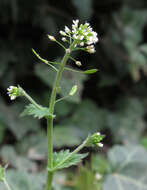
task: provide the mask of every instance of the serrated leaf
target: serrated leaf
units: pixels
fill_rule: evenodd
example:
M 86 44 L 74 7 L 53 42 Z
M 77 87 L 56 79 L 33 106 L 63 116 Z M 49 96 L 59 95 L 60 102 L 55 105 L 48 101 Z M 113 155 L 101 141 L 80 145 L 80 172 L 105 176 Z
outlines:
M 146 190 L 147 188 L 147 163 L 146 165 L 147 159 L 147 152 L 143 147 L 130 145 L 131 146 L 116 146 L 111 149 L 108 154 L 108 158 L 109 160 L 112 173 L 106 176 L 104 180 L 103 186 L 103 190 Z
M 47 116 L 50 116 L 53 117 L 51 116 L 56 117 L 54 116 L 51 114 L 50 115 L 49 108 L 44 107 L 40 107 L 40 109 L 33 105 L 34 104 L 28 104 L 30 105 L 26 106 L 25 110 L 24 110 L 22 114 L 21 112 L 21 116 L 30 115 L 32 115 L 36 118 L 40 119 Z
M 53 155 L 53 169 L 51 170 L 58 170 L 60 169 L 69 167 L 73 165 L 76 165 L 84 158 L 89 154 L 85 153 L 87 154 L 80 154 L 76 153 L 71 155 L 71 153 L 68 149 L 63 151 L 62 149 L 60 152 L 55 152 Z M 48 169 L 50 170 L 49 167 Z
M 82 73 L 88 74 L 92 74 L 97 72 L 99 70 L 97 69 L 89 69 L 91 70 L 87 70 Z
M 77 85 L 74 85 L 69 93 L 70 96 L 72 96 L 76 93 L 77 89 Z

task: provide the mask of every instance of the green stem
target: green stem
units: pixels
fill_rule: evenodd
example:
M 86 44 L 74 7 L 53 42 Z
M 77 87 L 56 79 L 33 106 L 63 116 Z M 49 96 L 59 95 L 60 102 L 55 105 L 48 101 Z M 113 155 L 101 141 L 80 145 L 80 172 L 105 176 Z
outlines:
M 23 96 L 24 96 L 35 106 L 39 109 L 41 109 L 41 106 L 36 103 L 24 90 L 20 87 L 19 88 L 21 89 Z
M 49 105 L 49 110 L 52 116 L 53 112 L 54 114 L 54 109 L 56 98 L 57 91 L 59 84 L 60 79 L 63 71 L 64 69 L 64 67 L 70 54 L 71 53 L 66 52 L 63 58 L 58 71 L 56 77 L 52 91 L 50 100 Z M 47 128 L 48 144 L 48 166 L 51 170 L 53 167 L 53 118 L 51 117 L 49 118 L 47 118 Z M 46 186 L 46 190 L 51 190 L 52 188 L 52 184 L 53 172 L 49 171 L 48 172 Z
M 6 180 L 5 178 L 4 181 L 3 181 L 7 189 L 7 190 L 11 190 L 11 189 Z

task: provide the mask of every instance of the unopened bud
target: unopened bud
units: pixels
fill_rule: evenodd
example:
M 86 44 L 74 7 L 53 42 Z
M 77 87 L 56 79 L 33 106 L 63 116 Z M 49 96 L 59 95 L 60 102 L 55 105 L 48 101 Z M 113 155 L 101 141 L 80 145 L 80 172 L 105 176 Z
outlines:
M 75 61 L 75 64 L 78 66 L 82 66 L 81 62 L 79 61 Z
M 48 35 L 48 38 L 52 41 L 56 41 L 55 37 L 50 35 Z

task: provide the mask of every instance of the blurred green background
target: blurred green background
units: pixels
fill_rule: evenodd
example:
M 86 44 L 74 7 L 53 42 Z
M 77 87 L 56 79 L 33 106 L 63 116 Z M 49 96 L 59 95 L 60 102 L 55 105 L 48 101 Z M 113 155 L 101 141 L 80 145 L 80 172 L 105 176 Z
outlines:
M 33 48 L 44 58 L 52 61 L 61 59 L 65 52 L 58 45 L 48 40 L 47 34 L 54 35 L 59 41 L 61 38 L 59 32 L 66 25 L 70 27 L 73 19 L 79 19 L 81 23 L 86 21 L 90 23 L 94 30 L 98 33 L 99 41 L 96 46 L 96 53 L 91 55 L 84 52 L 79 52 L 74 55 L 76 59 L 82 62 L 81 70 L 96 68 L 100 70 L 96 74 L 90 75 L 85 75 L 74 73 L 67 71 L 63 73 L 61 87 L 62 85 L 61 97 L 69 92 L 73 84 L 77 84 L 79 88 L 78 93 L 71 99 L 58 103 L 55 110 L 57 117 L 55 121 L 54 136 L 54 143 L 56 151 L 67 148 L 72 149 L 82 142 L 88 133 L 99 131 L 106 135 L 103 149 L 89 149 L 90 153 L 87 159 L 78 168 L 74 167 L 69 170 L 65 170 L 57 173 L 54 184 L 54 190 L 147 190 L 147 69 L 147 0 L 105 0 L 101 1 L 95 0 L 34 0 L 30 1 L 16 0 L 0 0 L 0 115 L 0 163 L 3 165 L 8 164 L 7 175 L 13 189 L 30 190 L 38 190 L 43 189 L 45 181 L 45 167 L 47 155 L 46 122 L 45 120 L 38 121 L 29 117 L 20 118 L 19 116 L 28 102 L 20 98 L 15 101 L 10 101 L 6 89 L 11 85 L 20 85 L 39 103 L 47 106 L 49 101 L 49 96 L 55 74 L 52 69 L 40 62 L 34 55 L 31 50 Z M 69 63 L 72 67 L 76 68 L 75 64 Z M 1 190 L 6 189 L 0 184 Z

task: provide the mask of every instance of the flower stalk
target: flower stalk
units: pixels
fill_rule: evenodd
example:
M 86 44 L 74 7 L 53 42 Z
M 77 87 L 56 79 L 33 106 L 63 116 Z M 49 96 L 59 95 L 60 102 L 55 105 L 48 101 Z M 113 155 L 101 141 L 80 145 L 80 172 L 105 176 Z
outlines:
M 56 77 L 53 88 L 51 95 L 50 101 L 49 104 L 49 110 L 52 115 L 54 113 L 54 109 L 56 98 L 57 91 L 59 84 L 60 79 L 66 63 L 70 54 L 70 53 L 66 51 L 66 52 L 63 58 L 58 71 Z M 47 119 L 47 128 L 48 144 L 48 167 L 51 168 L 53 167 L 53 119 L 52 117 Z M 49 171 L 48 171 L 46 187 L 46 190 L 51 190 L 52 180 L 53 176 L 53 172 Z

